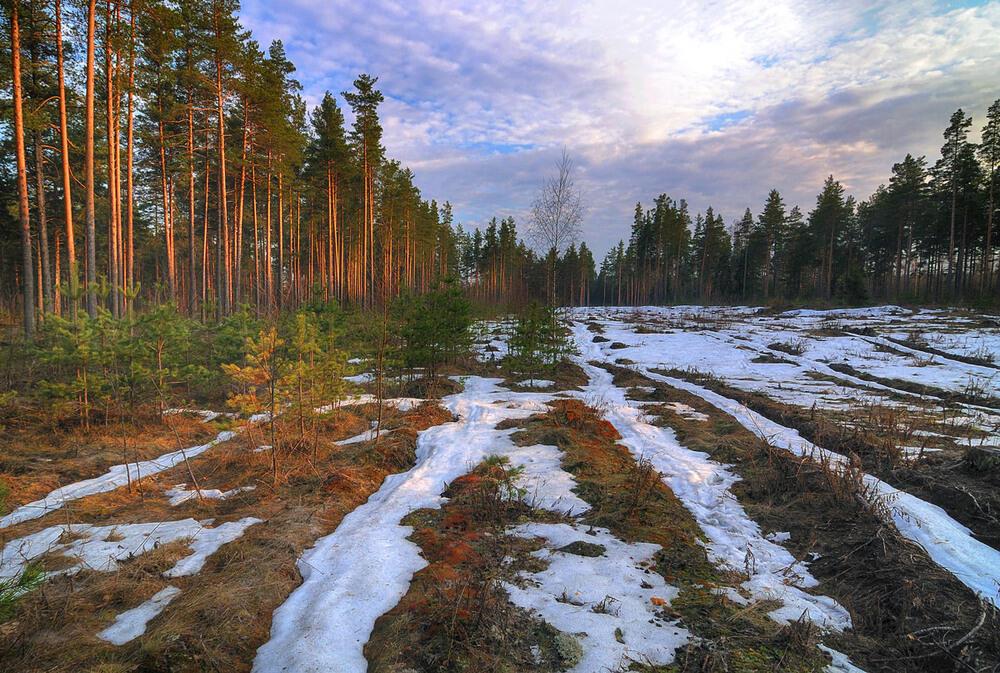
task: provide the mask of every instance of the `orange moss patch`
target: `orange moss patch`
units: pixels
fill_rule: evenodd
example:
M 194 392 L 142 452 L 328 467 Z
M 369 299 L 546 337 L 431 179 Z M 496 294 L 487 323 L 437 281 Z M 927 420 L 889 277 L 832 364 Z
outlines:
M 472 472 L 453 481 L 445 493 L 449 500 L 440 510 L 419 510 L 404 520 L 416 528 L 410 539 L 419 545 L 428 565 L 414 576 L 407 592 L 398 605 L 379 619 L 364 652 L 373 673 L 412 669 L 444 672 L 471 671 L 505 671 L 546 672 L 558 670 L 558 658 L 543 642 L 555 632 L 510 603 L 499 582 L 516 574 L 503 560 L 526 553 L 532 543 L 505 535 L 505 528 L 529 512 L 527 506 L 504 495 L 504 488 L 498 488 L 508 474 L 502 465 L 483 463 Z M 539 662 L 532 653 L 531 645 L 538 645 L 544 654 Z

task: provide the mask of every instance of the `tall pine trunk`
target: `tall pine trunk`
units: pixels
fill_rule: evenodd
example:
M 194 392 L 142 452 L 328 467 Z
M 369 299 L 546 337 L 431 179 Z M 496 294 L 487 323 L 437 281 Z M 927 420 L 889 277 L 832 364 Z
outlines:
M 22 255 L 22 285 L 23 321 L 25 335 L 28 339 L 33 337 L 35 325 L 35 295 L 28 192 L 22 102 L 23 96 L 22 91 L 20 57 L 19 0 L 14 0 L 11 4 L 11 54 L 14 131 L 17 172 L 18 206 Z
M 68 264 L 68 299 L 70 318 L 75 321 L 77 317 L 78 303 L 77 295 L 79 279 L 76 256 L 72 204 L 71 174 L 69 153 L 68 120 L 65 88 L 61 15 L 61 0 L 55 0 L 54 10 L 55 19 L 59 113 L 60 136 L 62 167 L 62 181 L 66 235 L 66 245 Z
M 131 316 L 135 286 L 135 252 L 134 229 L 134 97 L 135 75 L 135 49 L 136 29 L 134 0 L 129 1 L 130 24 L 130 36 L 128 76 L 126 151 L 126 233 L 124 274 L 125 302 L 126 312 Z
M 112 0 L 107 0 L 105 7 L 105 71 L 106 93 L 105 103 L 106 121 L 108 206 L 108 277 L 112 315 L 119 318 L 120 271 L 118 253 L 118 243 L 119 202 L 117 196 L 118 179 L 117 162 L 117 122 L 114 111 L 115 83 L 116 76 L 113 58 L 112 31 Z
M 86 69 L 87 76 L 85 106 L 85 188 L 86 256 L 86 280 L 87 312 L 92 317 L 96 317 L 97 311 L 95 198 L 94 183 L 94 147 L 95 125 L 94 120 L 95 44 L 96 0 L 90 0 L 88 7 L 87 56 Z
M 39 131 L 34 132 L 34 145 L 36 180 L 36 201 L 38 217 L 39 238 L 38 242 L 42 281 L 43 311 L 50 314 L 53 310 L 53 284 L 49 252 L 45 186 L 44 160 L 41 135 Z
M 219 248 L 222 253 L 218 262 L 222 267 L 218 275 L 220 280 L 217 292 L 219 314 L 223 316 L 229 314 L 229 290 L 230 270 L 224 258 L 228 256 L 228 208 L 225 147 L 225 123 L 222 55 L 218 50 L 222 48 L 217 43 L 215 58 L 215 73 L 217 116 L 217 133 L 219 172 L 218 176 L 219 194 Z M 221 17 L 217 14 L 220 10 L 216 7 L 215 39 L 221 42 Z
M 198 283 L 197 278 L 195 240 L 195 211 L 196 207 L 195 182 L 194 135 L 192 92 L 190 89 L 188 93 L 187 118 L 187 152 L 188 174 L 188 251 L 189 257 L 188 280 L 188 314 L 194 316 L 197 306 Z

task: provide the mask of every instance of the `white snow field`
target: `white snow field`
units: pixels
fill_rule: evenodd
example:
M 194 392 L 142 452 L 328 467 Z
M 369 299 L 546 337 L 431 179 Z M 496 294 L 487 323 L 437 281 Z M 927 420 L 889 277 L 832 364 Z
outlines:
M 797 431 L 773 422 L 750 410 L 738 402 L 686 381 L 662 375 L 653 370 L 696 366 L 699 370 L 721 377 L 726 383 L 751 390 L 753 379 L 760 367 L 786 367 L 772 364 L 752 366 L 736 348 L 720 353 L 720 341 L 715 334 L 701 331 L 664 334 L 637 333 L 618 319 L 633 315 L 620 309 L 590 310 L 576 312 L 576 318 L 597 319 L 605 328 L 605 336 L 628 345 L 625 349 L 610 349 L 608 343 L 592 344 L 591 335 L 582 324 L 576 327 L 577 344 L 590 360 L 611 361 L 623 356 L 631 360 L 638 371 L 652 379 L 692 393 L 733 417 L 747 429 L 777 446 L 804 456 L 825 456 L 834 461 L 845 461 L 844 457 L 817 446 L 801 437 Z M 895 523 L 902 534 L 924 548 L 932 559 L 973 590 L 996 604 L 1000 601 L 1000 552 L 976 540 L 968 529 L 938 507 L 892 487 L 867 474 L 866 482 L 890 503 Z M 816 325 L 832 319 L 860 321 L 868 315 L 881 320 L 896 319 L 904 310 L 893 307 L 842 312 L 794 311 L 775 317 L 775 324 Z M 943 360 L 935 383 L 943 387 L 969 373 L 975 365 Z M 783 384 L 789 383 L 795 373 L 767 377 L 765 369 L 759 389 L 777 399 L 782 399 Z M 732 321 L 746 320 L 746 310 L 732 311 L 719 309 L 708 311 L 715 319 Z M 668 315 L 674 321 L 691 320 L 689 314 L 669 309 L 643 309 L 646 315 L 657 316 Z M 860 370 L 864 365 L 878 371 L 878 366 L 867 362 L 864 353 L 850 363 Z M 756 334 L 752 323 L 745 332 L 733 326 L 725 328 L 735 334 Z M 818 397 L 809 393 L 800 404 L 818 403 Z M 915 373 L 901 370 L 894 374 L 900 378 L 912 377 Z M 761 342 L 770 338 L 757 333 L 757 352 Z M 814 337 L 810 337 L 806 350 L 813 348 Z M 996 382 L 991 380 L 989 390 L 996 392 Z M 848 358 L 847 351 L 840 350 L 837 356 Z M 726 358 L 734 352 L 735 363 Z M 808 363 L 822 365 L 818 358 Z
M 831 369 L 830 365 L 849 365 L 861 373 L 888 380 L 897 379 L 912 381 L 950 393 L 961 393 L 973 386 L 994 397 L 1000 396 L 1000 370 L 939 357 L 860 332 L 868 330 L 898 332 L 899 326 L 918 320 L 924 330 L 954 328 L 953 320 L 941 312 L 911 311 L 895 307 L 833 311 L 791 311 L 776 315 L 762 314 L 748 307 L 678 307 L 575 309 L 572 314 L 576 319 L 598 322 L 604 329 L 603 336 L 627 347 L 607 350 L 609 343 L 601 344 L 609 357 L 639 360 L 633 355 L 654 352 L 662 355 L 660 366 L 713 373 L 740 390 L 761 391 L 778 401 L 805 406 L 848 410 L 857 406 L 859 394 L 884 404 L 906 405 L 888 396 L 902 396 L 925 404 L 938 402 L 936 398 L 916 394 L 876 381 L 865 380 Z M 972 405 L 976 422 L 987 429 L 1000 420 L 1000 413 Z M 848 385 L 810 378 L 809 372 L 838 379 Z M 982 328 L 991 331 L 992 338 L 1000 342 L 1000 328 Z
M 298 561 L 303 582 L 273 614 L 270 640 L 258 650 L 253 669 L 259 673 L 309 673 L 328 670 L 363 673 L 368 667 L 362 651 L 379 616 L 393 608 L 406 592 L 414 573 L 427 565 L 418 547 L 407 539 L 413 529 L 400 523 L 410 511 L 443 505 L 446 486 L 490 455 L 499 455 L 524 468 L 519 484 L 534 505 L 577 516 L 589 507 L 573 493 L 574 479 L 560 467 L 561 452 L 555 446 L 516 447 L 510 438 L 514 430 L 496 430 L 497 423 L 545 411 L 556 394 L 515 392 L 502 388 L 500 380 L 466 376 L 464 390 L 441 401 L 459 420 L 429 428 L 418 435 L 415 466 L 407 472 L 391 475 L 367 502 L 346 516 L 334 532 L 318 540 Z M 573 673 L 601 673 L 626 661 L 670 663 L 675 649 L 688 641 L 688 632 L 660 616 L 652 595 L 667 601 L 677 593 L 656 574 L 643 571 L 656 545 L 627 544 L 613 538 L 607 531 L 593 531 L 608 551 L 602 557 L 580 557 L 557 551 L 564 541 L 596 541 L 572 525 L 551 526 L 525 525 L 512 532 L 545 539 L 539 555 L 551 562 L 546 571 L 525 575 L 526 585 L 508 588 L 514 603 L 530 609 L 557 628 L 576 637 L 585 653 Z M 671 434 L 644 423 L 604 372 L 587 366 L 595 380 L 587 391 L 575 394 L 586 401 L 598 394 L 617 399 L 619 404 L 610 415 L 634 453 L 653 449 L 657 468 L 672 476 L 667 480 L 706 530 L 714 560 L 740 570 L 749 545 L 758 558 L 757 570 L 743 588 L 754 597 L 780 600 L 783 606 L 771 614 L 779 623 L 797 619 L 804 613 L 826 629 L 839 630 L 850 625 L 848 613 L 832 599 L 802 590 L 816 584 L 805 566 L 775 543 L 764 539 L 727 489 L 734 478 L 721 466 L 679 446 Z M 560 602 L 563 591 L 578 592 L 578 601 Z M 636 574 L 640 572 L 653 589 L 643 590 Z
M 805 615 L 816 624 L 829 629 L 842 630 L 851 626 L 850 616 L 844 608 L 828 597 L 809 594 L 802 590 L 818 585 L 803 562 L 797 561 L 787 550 L 763 536 L 757 524 L 750 519 L 729 489 L 738 478 L 723 465 L 710 460 L 706 454 L 687 449 L 680 445 L 673 431 L 645 422 L 639 409 L 627 400 L 623 389 L 613 384 L 611 373 L 590 364 L 588 360 L 603 360 L 599 344 L 591 343 L 590 334 L 583 324 L 577 322 L 574 327 L 575 342 L 582 355 L 577 359 L 591 380 L 584 393 L 599 401 L 605 417 L 619 431 L 623 443 L 638 460 L 645 456 L 662 475 L 664 481 L 691 513 L 708 539 L 708 548 L 713 560 L 729 569 L 742 572 L 747 570 L 745 560 L 750 553 L 755 560 L 750 577 L 742 586 L 756 600 L 776 599 L 784 605 L 769 615 L 776 621 L 786 624 Z

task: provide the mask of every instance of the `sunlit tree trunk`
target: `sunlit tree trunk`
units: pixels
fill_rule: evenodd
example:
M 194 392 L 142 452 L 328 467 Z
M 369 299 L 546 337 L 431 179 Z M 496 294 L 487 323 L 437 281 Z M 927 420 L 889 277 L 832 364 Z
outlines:
M 76 258 L 72 204 L 71 174 L 69 153 L 68 120 L 65 88 L 61 12 L 61 0 L 55 0 L 54 6 L 55 18 L 55 36 L 56 44 L 60 134 L 62 169 L 62 181 L 66 235 L 66 245 L 68 264 L 68 303 L 71 320 L 76 320 L 78 307 L 77 287 L 79 280 Z
M 117 143 L 118 128 L 114 110 L 115 88 L 115 70 L 113 57 L 112 32 L 113 28 L 112 1 L 108 0 L 105 5 L 105 37 L 104 50 L 105 54 L 106 112 L 107 172 L 108 204 L 108 278 L 110 293 L 110 305 L 113 316 L 119 317 L 119 295 L 121 290 L 119 282 L 120 270 L 119 248 L 118 244 L 119 234 L 118 230 L 120 202 L 118 198 Z
M 187 153 L 188 175 L 188 243 L 189 260 L 188 279 L 188 315 L 194 315 L 197 307 L 198 286 L 197 277 L 195 247 L 195 213 L 196 207 L 195 182 L 194 131 L 192 93 L 190 89 L 188 93 L 187 116 Z
M 201 255 L 202 259 L 202 298 L 201 307 L 203 320 L 207 318 L 206 314 L 209 288 L 210 271 L 209 266 L 208 243 L 208 234 L 210 187 L 210 162 L 209 153 L 206 151 L 205 163 L 204 198 L 202 236 L 202 251 Z
M 23 98 L 21 77 L 20 54 L 19 0 L 14 0 L 11 4 L 11 53 L 13 109 L 18 198 L 18 207 L 22 256 L 22 291 L 24 332 L 27 338 L 33 337 L 35 325 L 35 295 L 29 207 L 22 102 Z
M 272 217 L 272 157 L 271 150 L 268 150 L 268 162 L 266 190 L 265 225 L 265 273 L 267 302 L 265 310 L 269 311 L 273 308 L 274 300 L 273 261 L 272 226 L 271 227 Z
M 239 186 L 237 197 L 237 207 L 235 218 L 233 241 L 233 273 L 232 294 L 234 306 L 242 300 L 241 289 L 243 240 L 244 213 L 245 207 L 245 191 L 247 156 L 249 140 L 249 101 L 244 97 L 244 112 Z
M 60 257 L 61 253 L 60 234 L 57 228 L 54 233 L 54 275 L 55 279 L 54 290 L 54 312 L 57 316 L 61 315 L 61 293 L 60 289 L 61 269 Z
M 259 315 L 261 304 L 261 279 L 260 256 L 259 224 L 258 217 L 258 203 L 257 184 L 255 168 L 255 161 L 251 158 L 251 189 L 253 236 L 254 280 L 254 294 L 256 310 Z
M 95 317 L 97 312 L 95 199 L 94 182 L 94 144 L 95 126 L 94 122 L 95 42 L 96 0 L 90 0 L 88 7 L 86 83 L 85 124 L 85 206 L 86 236 L 86 277 L 87 311 L 91 317 Z
M 170 177 L 168 173 L 166 150 L 166 139 L 165 124 L 163 118 L 162 102 L 159 106 L 158 136 L 160 167 L 160 181 L 164 237 L 169 295 L 171 300 L 176 300 L 176 284 L 174 254 L 174 236 L 172 218 L 172 210 L 170 192 Z
M 276 307 L 280 310 L 282 306 L 283 298 L 284 250 L 284 206 L 283 173 L 279 168 L 277 179 L 278 185 L 277 189 L 278 193 L 277 216 L 278 214 L 277 227 L 277 244 L 278 248 L 277 269 L 275 287 Z
M 220 315 L 226 315 L 229 311 L 228 299 L 229 295 L 229 276 L 230 270 L 225 264 L 225 257 L 228 252 L 229 241 L 228 232 L 228 210 L 225 145 L 225 122 L 224 109 L 223 68 L 222 55 L 217 51 L 215 57 L 215 73 L 217 116 L 217 135 L 219 172 L 218 177 L 219 221 L 219 249 L 225 253 L 220 255 L 219 264 L 225 266 L 218 274 L 220 281 L 217 288 L 217 295 Z M 218 16 L 216 16 L 216 39 L 221 41 L 221 36 Z
M 135 50 L 136 30 L 134 1 L 130 0 L 129 6 L 131 34 L 129 48 L 128 81 L 126 153 L 126 232 L 125 269 L 126 311 L 131 315 L 135 285 L 134 204 L 134 97 L 135 75 Z

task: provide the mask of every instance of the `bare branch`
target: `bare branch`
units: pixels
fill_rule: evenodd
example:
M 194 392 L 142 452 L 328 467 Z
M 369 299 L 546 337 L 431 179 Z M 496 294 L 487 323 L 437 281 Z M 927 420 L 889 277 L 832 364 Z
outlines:
M 581 233 L 581 224 L 584 210 L 581 195 L 574 182 L 572 174 L 573 168 L 572 159 L 564 148 L 560 159 L 556 164 L 557 174 L 546 179 L 533 202 L 529 226 L 529 235 L 542 254 L 546 254 L 552 249 L 558 254 L 578 239 Z

